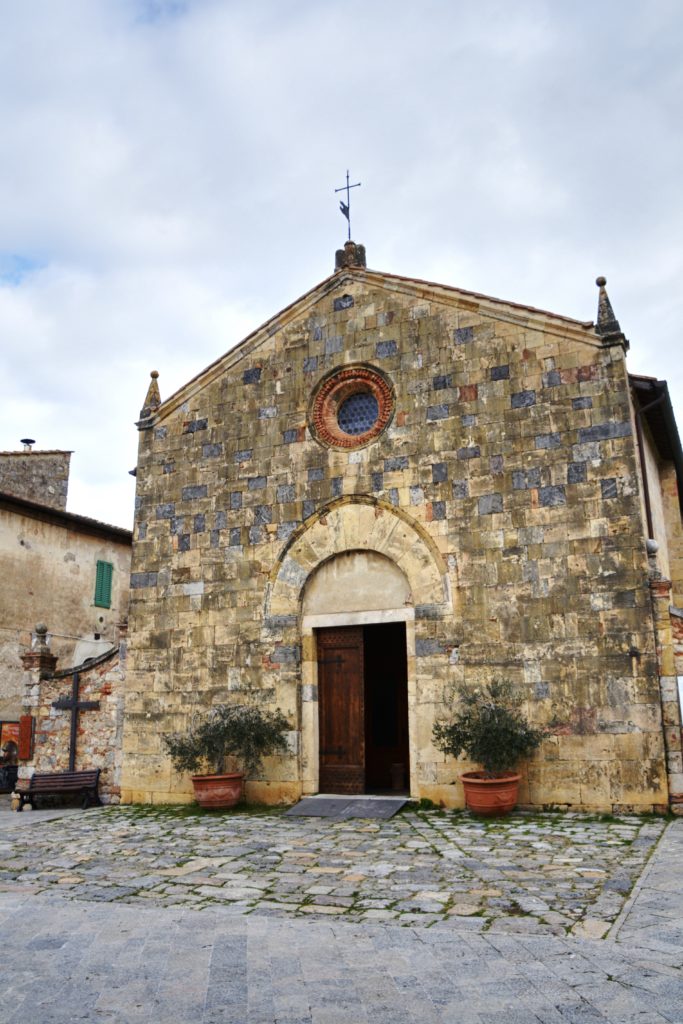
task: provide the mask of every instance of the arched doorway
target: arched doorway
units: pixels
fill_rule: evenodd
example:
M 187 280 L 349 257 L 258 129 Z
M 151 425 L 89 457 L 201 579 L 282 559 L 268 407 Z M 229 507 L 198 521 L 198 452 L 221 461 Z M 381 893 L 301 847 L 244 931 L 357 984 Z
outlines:
M 413 624 L 412 594 L 405 576 L 390 558 L 373 551 L 344 551 L 321 565 L 308 580 L 303 593 L 303 630 L 313 635 L 318 698 L 317 733 L 319 791 L 334 793 L 368 793 L 407 789 L 410 774 L 407 623 Z

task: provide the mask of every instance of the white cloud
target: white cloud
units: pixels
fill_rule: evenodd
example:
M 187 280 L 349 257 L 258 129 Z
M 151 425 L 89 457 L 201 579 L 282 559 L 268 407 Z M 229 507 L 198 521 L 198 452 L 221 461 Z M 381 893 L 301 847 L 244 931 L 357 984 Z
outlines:
M 159 369 L 162 395 L 166 396 L 272 314 L 329 273 L 346 228 L 333 193 L 348 168 L 362 186 L 352 197 L 353 235 L 366 244 L 371 267 L 431 278 L 591 320 L 598 300 L 593 278 L 603 272 L 622 327 L 632 341 L 631 368 L 668 378 L 683 423 L 683 380 L 674 357 L 678 343 L 683 142 L 678 128 L 683 10 L 668 0 L 558 4 L 548 0 L 409 3 L 405 0 L 362 2 L 171 0 L 35 0 L 30 4 L 4 5 L 0 51 L 0 329 L 3 340 L 0 367 L 7 391 L 0 416 L 0 447 L 11 448 L 28 432 L 41 446 L 75 448 L 71 509 L 129 525 L 136 438 L 134 426 L 152 368 Z

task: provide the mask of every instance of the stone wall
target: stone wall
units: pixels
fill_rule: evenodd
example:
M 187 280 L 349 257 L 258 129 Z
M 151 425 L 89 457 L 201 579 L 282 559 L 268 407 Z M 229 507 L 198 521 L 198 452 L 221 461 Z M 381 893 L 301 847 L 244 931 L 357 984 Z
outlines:
M 108 650 L 117 640 L 117 623 L 126 616 L 130 567 L 131 548 L 128 531 L 108 528 L 68 514 L 22 508 L 19 503 L 0 502 L 0 562 L 3 578 L 0 594 L 0 718 L 15 719 L 20 714 L 23 677 L 19 658 L 30 646 L 36 622 L 49 622 L 52 632 L 51 649 L 63 665 L 72 663 L 79 638 L 91 637 L 94 651 Z M 113 563 L 111 607 L 103 608 L 94 605 L 97 560 Z
M 123 800 L 189 800 L 189 782 L 174 775 L 161 745 L 161 733 L 184 727 L 195 708 L 237 698 L 247 683 L 289 716 L 295 736 L 290 757 L 273 760 L 250 791 L 263 799 L 292 799 L 316 785 L 316 634 L 301 621 L 305 585 L 325 561 L 348 551 L 373 551 L 396 562 L 411 587 L 405 618 L 408 649 L 412 795 L 460 806 L 459 765 L 439 754 L 430 741 L 434 721 L 449 710 L 457 683 L 507 678 L 515 684 L 532 719 L 550 732 L 541 750 L 524 769 L 523 802 L 535 806 L 660 809 L 668 802 L 658 677 L 628 383 L 622 346 L 606 346 L 589 325 L 457 291 L 358 270 L 339 273 L 269 323 L 141 421 L 135 537 L 131 584 L 131 664 L 127 684 Z M 363 364 L 385 377 L 393 399 L 390 426 L 365 446 L 342 451 L 314 438 L 314 396 L 333 370 Z
M 71 452 L 57 451 L 0 452 L 0 491 L 59 510 L 66 510 Z
M 120 803 L 120 786 L 125 664 L 126 648 L 123 640 L 119 647 L 88 664 L 55 672 L 45 679 L 41 671 L 29 668 L 25 676 L 24 709 L 34 717 L 34 757 L 20 766 L 19 778 L 28 778 L 34 772 L 56 772 L 69 770 L 71 712 L 53 707 L 53 703 L 63 697 L 71 698 L 73 673 L 79 673 L 79 701 L 98 701 L 99 709 L 79 712 L 75 766 L 76 770 L 100 768 L 99 794 L 103 803 Z

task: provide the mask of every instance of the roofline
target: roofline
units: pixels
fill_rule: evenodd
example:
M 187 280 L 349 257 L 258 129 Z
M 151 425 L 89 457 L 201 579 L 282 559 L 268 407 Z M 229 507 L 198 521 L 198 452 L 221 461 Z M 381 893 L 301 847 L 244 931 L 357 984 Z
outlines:
M 31 449 L 27 451 L 22 450 L 0 451 L 0 456 L 20 456 L 24 457 L 34 455 L 60 455 L 73 454 L 75 450 L 60 450 L 56 449 L 50 450 Z
M 675 468 L 678 488 L 679 506 L 683 517 L 683 450 L 668 387 L 667 381 L 652 377 L 634 374 L 629 374 L 629 380 L 636 390 L 643 392 L 647 390 L 653 393 L 652 402 L 650 413 L 654 413 L 654 404 L 657 403 L 657 408 L 661 410 L 667 439 L 671 447 L 672 458 Z M 649 421 L 648 408 L 649 403 L 645 403 L 641 411 L 645 420 Z M 651 434 L 656 445 L 655 433 L 648 421 Z M 660 451 L 660 457 L 665 458 Z
M 262 334 L 271 335 L 282 326 L 292 311 L 319 293 L 325 294 L 346 278 L 355 278 L 398 282 L 403 285 L 440 291 L 470 300 L 521 311 L 534 317 L 549 318 L 564 326 L 562 334 L 568 329 L 576 331 L 584 342 L 598 348 L 604 348 L 602 340 L 596 336 L 592 338 L 585 336 L 595 329 L 595 323 L 591 321 L 581 321 L 548 311 L 452 286 L 410 277 L 371 270 L 364 267 L 348 267 L 337 270 L 297 298 L 260 325 L 235 345 L 205 367 L 163 401 L 153 413 L 137 422 L 140 428 L 148 428 L 170 413 L 188 397 L 196 383 L 231 357 L 228 367 L 233 365 L 246 354 L 244 350 L 249 348 L 250 343 L 255 344 Z M 509 318 L 514 321 L 520 320 L 512 313 Z
M 4 492 L 0 492 L 0 509 L 25 515 L 30 518 L 60 526 L 80 533 L 112 539 L 131 545 L 132 541 L 132 531 L 96 520 L 91 518 L 53 508 Z

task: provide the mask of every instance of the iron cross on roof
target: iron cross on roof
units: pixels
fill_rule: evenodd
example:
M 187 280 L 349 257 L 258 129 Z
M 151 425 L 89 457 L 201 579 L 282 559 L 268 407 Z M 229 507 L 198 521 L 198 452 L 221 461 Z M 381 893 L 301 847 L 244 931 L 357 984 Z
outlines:
M 335 189 L 335 194 L 340 192 L 345 191 L 347 195 L 347 202 L 340 201 L 340 209 L 342 213 L 346 218 L 348 222 L 348 240 L 351 241 L 350 210 L 350 189 L 354 187 L 359 187 L 362 183 L 349 184 L 349 172 L 347 168 L 346 177 L 346 185 L 340 188 Z

